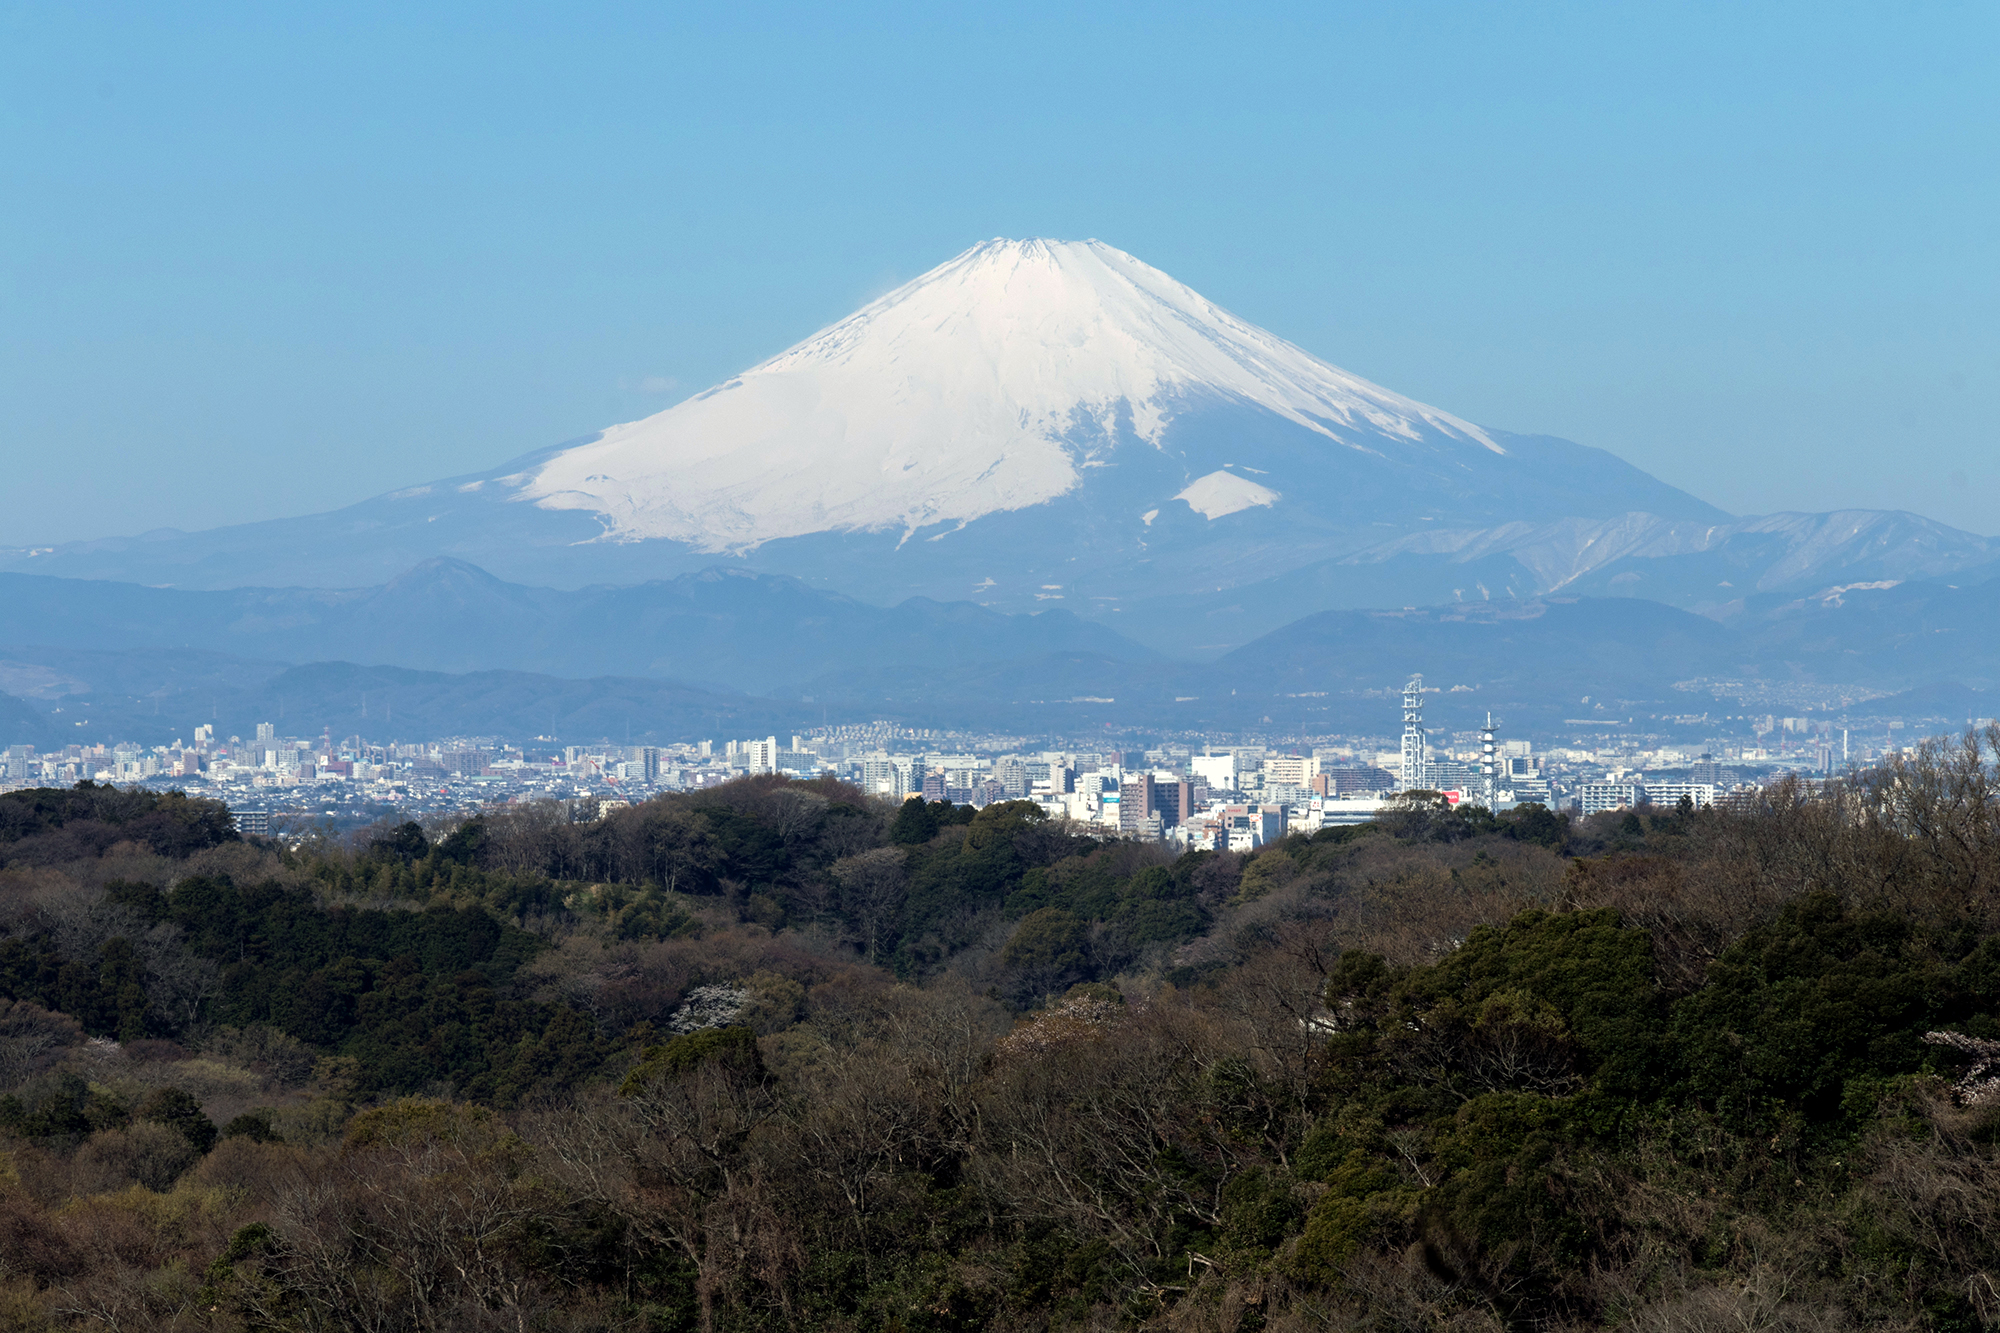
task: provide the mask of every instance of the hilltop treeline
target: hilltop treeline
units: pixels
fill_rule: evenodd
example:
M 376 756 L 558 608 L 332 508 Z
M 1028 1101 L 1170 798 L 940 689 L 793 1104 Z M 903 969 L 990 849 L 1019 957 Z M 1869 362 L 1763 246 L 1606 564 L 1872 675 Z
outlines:
M 502 807 L 443 828 L 393 821 L 342 844 L 244 841 L 213 804 L 90 787 L 0 797 L 0 1328 L 155 1329 L 1454 1329 L 1987 1328 L 2000 1310 L 2000 840 L 1990 734 L 1823 793 L 1779 786 L 1753 809 L 1633 811 L 1576 824 L 1533 807 L 1497 817 L 1411 800 L 1376 825 L 1289 839 L 1251 855 L 1171 852 L 1048 822 L 1032 804 L 887 806 L 833 781 L 748 780 L 587 820 L 567 806 Z

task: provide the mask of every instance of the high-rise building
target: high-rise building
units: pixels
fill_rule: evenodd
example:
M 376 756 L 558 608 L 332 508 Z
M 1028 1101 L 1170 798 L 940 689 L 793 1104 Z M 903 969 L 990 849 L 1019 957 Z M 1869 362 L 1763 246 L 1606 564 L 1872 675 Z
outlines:
M 993 780 L 999 783 L 1007 797 L 1016 798 L 1028 796 L 1030 788 L 1030 777 L 1027 765 L 1016 759 L 1003 759 L 994 764 Z
M 1268 756 L 1264 759 L 1263 768 L 1267 784 L 1301 787 L 1311 787 L 1319 772 L 1319 761 L 1316 757 L 1281 756 Z
M 1141 822 L 1155 813 L 1156 797 L 1155 781 L 1150 772 L 1124 780 L 1120 786 L 1120 831 L 1129 836 L 1141 836 Z
M 657 783 L 660 778 L 661 761 L 659 748 L 655 747 L 641 747 L 639 757 L 639 777 L 647 783 Z
M 1424 765 L 1424 780 L 1421 785 L 1426 789 L 1438 791 L 1455 791 L 1468 801 L 1477 800 L 1482 787 L 1483 775 L 1479 764 L 1452 759 L 1432 757 Z
M 1237 756 L 1233 753 L 1195 756 L 1189 759 L 1190 770 L 1198 778 L 1205 781 L 1213 791 L 1234 791 L 1238 789 L 1239 775 Z
M 273 724 L 266 722 L 256 724 L 256 741 L 261 745 L 268 745 L 275 740 L 275 728 Z
M 900 798 L 906 794 L 901 785 L 901 777 L 894 763 L 888 756 L 879 754 L 860 760 L 860 785 L 870 794 Z
M 907 756 L 893 756 L 878 752 L 859 761 L 861 785 L 866 792 L 900 800 L 908 796 L 926 794 L 929 789 L 924 761 L 920 758 Z M 946 775 L 941 772 L 937 775 L 941 782 L 946 781 Z
M 1179 825 L 1192 817 L 1198 806 L 1198 798 L 1206 795 L 1205 785 L 1185 780 L 1163 780 L 1151 772 L 1130 777 L 1120 784 L 1119 795 L 1120 831 L 1130 836 L 1158 836 L 1160 831 Z

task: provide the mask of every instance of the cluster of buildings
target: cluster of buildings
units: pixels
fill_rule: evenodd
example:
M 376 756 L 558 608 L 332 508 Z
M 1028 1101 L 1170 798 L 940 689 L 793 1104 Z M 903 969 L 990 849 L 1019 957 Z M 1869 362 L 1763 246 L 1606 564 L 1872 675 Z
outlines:
M 646 745 L 515 745 L 490 737 L 379 743 L 357 736 L 280 737 L 272 724 L 259 724 L 251 737 L 220 737 L 206 724 L 172 745 L 70 746 L 56 753 L 10 744 L 0 762 L 0 789 L 96 781 L 169 784 L 223 798 L 253 832 L 289 815 L 365 822 L 391 809 L 415 813 L 528 800 L 585 800 L 601 812 L 663 792 L 693 790 L 752 774 L 833 775 L 892 802 L 914 797 L 980 806 L 1003 800 L 1034 800 L 1052 816 L 1127 837 L 1170 840 L 1191 848 L 1253 849 L 1292 832 L 1368 822 L 1401 793 L 1419 791 L 1496 810 L 1531 802 L 1584 815 L 1631 806 L 1713 805 L 1770 773 L 1753 765 L 1785 739 L 1827 748 L 1831 734 L 1797 719 L 1753 718 L 1756 743 L 1718 755 L 1612 745 L 1542 750 L 1524 740 L 1502 739 L 1493 725 L 1439 737 L 1426 728 L 1421 676 L 1403 688 L 1401 736 L 1301 738 L 1297 743 L 1219 745 L 1199 736 L 1146 749 L 1042 748 L 1029 737 L 924 731 L 880 723 L 826 727 L 808 734 Z

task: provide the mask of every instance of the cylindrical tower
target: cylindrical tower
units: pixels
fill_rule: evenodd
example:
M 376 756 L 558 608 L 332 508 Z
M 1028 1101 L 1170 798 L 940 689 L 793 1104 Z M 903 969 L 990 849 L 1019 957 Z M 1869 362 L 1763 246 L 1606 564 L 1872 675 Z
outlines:
M 1496 730 L 1489 710 L 1480 733 L 1482 761 L 1483 794 L 1484 804 L 1489 811 L 1494 810 L 1497 804 L 1499 785 L 1499 756 Z

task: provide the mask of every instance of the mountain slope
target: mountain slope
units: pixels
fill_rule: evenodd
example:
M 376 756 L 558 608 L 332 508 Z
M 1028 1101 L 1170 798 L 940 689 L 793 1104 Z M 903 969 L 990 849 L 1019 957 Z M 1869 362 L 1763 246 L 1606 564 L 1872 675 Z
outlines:
M 1672 520 L 1639 511 L 1601 520 L 1570 518 L 1481 529 L 1445 529 L 1398 536 L 1356 552 L 1300 566 L 1272 578 L 1207 590 L 1175 592 L 1127 604 L 1120 628 L 1145 642 L 1178 631 L 1190 649 L 1207 656 L 1293 621 L 1304 607 L 1339 610 L 1392 606 L 1432 606 L 1552 595 L 1643 598 L 1731 622 L 1761 614 L 1779 603 L 1858 583 L 1979 577 L 2000 543 L 1903 512 L 1844 511 L 1828 514 L 1776 514 L 1717 523 Z

